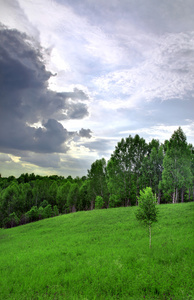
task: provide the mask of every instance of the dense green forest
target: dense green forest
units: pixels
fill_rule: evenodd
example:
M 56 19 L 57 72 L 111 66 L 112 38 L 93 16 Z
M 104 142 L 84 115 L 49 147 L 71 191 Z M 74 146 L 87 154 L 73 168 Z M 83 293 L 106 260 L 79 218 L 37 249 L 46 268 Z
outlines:
M 50 176 L 42 176 L 26 173 L 17 178 L 13 176 L 6 178 L 0 176 L 0 227 L 8 228 L 61 214 L 98 208 L 106 208 L 137 205 L 140 191 L 146 187 L 151 187 L 158 200 L 158 204 L 167 203 L 173 203 L 194 201 L 194 149 L 193 145 L 187 143 L 186 136 L 180 126 L 173 134 L 170 139 L 161 144 L 159 140 L 154 139 L 149 143 L 139 136 L 123 138 L 116 146 L 108 162 L 103 158 L 94 162 L 88 172 L 87 176 L 73 178 L 54 175 Z

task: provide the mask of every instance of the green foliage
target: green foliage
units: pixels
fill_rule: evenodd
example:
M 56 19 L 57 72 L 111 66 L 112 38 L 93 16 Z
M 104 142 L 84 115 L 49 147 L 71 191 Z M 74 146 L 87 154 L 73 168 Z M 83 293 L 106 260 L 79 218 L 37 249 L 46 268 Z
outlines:
M 44 209 L 41 205 L 38 209 L 38 216 L 39 220 L 46 218 L 45 217 L 44 213 Z
M 110 194 L 109 201 L 109 207 L 111 208 L 120 206 L 121 202 L 121 201 L 118 196 L 119 195 L 112 194 L 111 196 Z
M 37 221 L 39 218 L 39 214 L 37 206 L 33 206 L 26 214 L 26 216 L 29 221 L 30 222 Z
M 183 201 L 183 196 L 184 190 L 189 188 L 192 184 L 193 178 L 192 174 L 191 161 L 191 151 L 189 146 L 186 141 L 186 137 L 181 128 L 174 132 L 168 144 L 166 153 L 164 159 L 163 163 L 164 169 L 162 175 L 162 181 L 161 185 L 162 185 L 164 191 L 172 195 L 172 202 L 175 203 L 179 202 L 179 197 L 180 191 L 182 194 L 182 203 Z
M 18 216 L 23 210 L 23 206 L 22 199 L 20 195 L 19 184 L 18 186 L 17 181 L 13 181 L 7 188 L 2 191 L 1 202 L 1 209 L 3 213 L 3 219 L 7 217 L 11 214 L 15 212 Z
M 124 206 L 130 205 L 134 205 L 136 203 L 136 199 L 139 192 L 140 172 L 140 168 L 144 157 L 147 152 L 147 145 L 144 139 L 139 137 L 137 134 L 133 139 L 130 135 L 127 139 L 122 139 L 117 145 L 114 152 L 111 157 L 107 165 L 107 175 L 109 193 L 112 195 L 116 195 L 118 199 L 122 200 Z M 133 191 L 131 194 L 131 189 Z
M 67 200 L 71 186 L 71 182 L 70 181 L 66 181 L 68 182 L 61 184 L 58 188 L 56 198 L 57 205 L 59 209 L 60 212 L 66 212 L 67 206 Z
M 47 200 L 43 200 L 40 204 L 40 207 L 44 208 L 49 204 Z
M 49 196 L 48 194 L 49 204 L 51 204 L 52 206 L 56 205 L 56 199 L 57 195 L 58 185 L 56 181 L 52 181 L 54 182 L 50 185 L 49 190 L 49 194 L 48 192 Z
M 194 286 L 192 269 L 193 261 L 193 248 L 194 238 L 193 234 L 194 202 L 180 204 L 158 205 L 161 220 L 152 229 L 154 238 L 151 251 L 146 244 L 146 238 L 135 217 L 136 207 L 130 207 L 88 211 L 65 215 L 5 230 L 0 230 L 1 253 L 0 258 L 0 267 L 1 271 L 0 282 L 0 299 L 14 300 L 19 299 L 46 299 L 51 300 L 55 299 L 98 300 L 129 300 L 153 299 L 160 300 L 191 300 L 194 296 Z
M 79 196 L 79 187 L 77 183 L 73 183 L 73 185 L 72 183 L 70 189 L 67 199 L 67 206 L 69 210 L 69 212 L 75 212 L 76 210 L 77 204 L 78 206 Z
M 141 167 L 141 176 L 140 180 L 142 188 L 145 188 L 146 186 L 150 186 L 155 194 L 158 196 L 158 203 L 160 203 L 160 193 L 161 193 L 160 189 L 159 184 L 162 178 L 163 166 L 163 162 L 164 156 L 163 152 L 163 148 L 162 144 L 160 147 L 159 142 L 156 142 L 156 140 L 152 140 L 152 141 L 149 145 L 150 149 L 148 155 L 144 157 Z M 151 147 L 151 145 L 155 145 L 158 147 Z
M 106 204 L 107 207 L 108 203 L 108 189 L 106 179 L 106 160 L 103 158 L 99 160 L 97 160 L 91 165 L 91 169 L 88 172 L 88 177 L 90 181 L 91 190 L 90 192 L 92 196 L 93 200 L 95 200 L 96 196 L 102 196 Z
M 45 218 L 49 218 L 52 217 L 53 213 L 52 208 L 50 204 L 48 204 L 44 209 L 44 216 Z
M 23 213 L 26 212 L 31 209 L 31 208 L 34 204 L 34 198 L 33 189 L 31 185 L 29 184 L 31 183 L 21 183 L 19 184 L 20 194 L 20 198 L 22 202 L 23 205 L 22 210 Z
M 15 212 L 12 213 L 8 216 L 10 217 L 8 217 L 3 220 L 3 224 L 4 228 L 11 228 L 16 226 L 19 225 L 20 220 L 16 214 Z
M 138 199 L 138 208 L 136 214 L 136 219 L 142 222 L 147 226 L 150 226 L 153 222 L 157 222 L 158 209 L 156 208 L 157 201 L 155 197 L 152 192 L 152 190 L 149 186 L 142 191 L 140 191 L 140 195 Z
M 163 203 L 171 203 L 186 202 L 194 200 L 194 150 L 193 145 L 187 145 L 186 136 L 180 127 L 173 134 L 169 141 L 165 141 L 161 146 L 159 141 L 154 139 L 148 144 L 139 135 L 131 136 L 121 140 L 117 145 L 107 164 L 104 158 L 97 160 L 92 164 L 87 176 L 73 178 L 54 175 L 50 176 L 41 176 L 27 173 L 22 175 L 18 178 L 11 176 L 7 178 L 0 177 L 0 227 L 4 226 L 3 224 L 9 224 L 9 216 L 15 213 L 19 219 L 15 224 L 24 224 L 50 216 L 52 208 L 57 207 L 52 214 L 55 215 L 83 210 L 91 210 L 95 208 L 95 201 L 97 196 L 103 197 L 103 207 L 109 208 L 113 207 L 137 205 L 137 200 L 140 194 L 140 190 L 146 187 L 151 187 L 153 192 L 158 199 L 158 204 Z M 44 210 L 49 204 L 51 207 L 46 209 L 46 216 Z
M 59 211 L 57 206 L 56 204 L 53 208 L 53 216 L 58 216 L 59 215 Z
M 79 200 L 78 210 L 89 210 L 91 206 L 89 190 L 90 184 L 89 185 L 89 180 L 85 180 L 80 188 L 79 193 L 80 198 L 79 196 L 80 202 Z
M 103 208 L 104 204 L 104 201 L 102 197 L 100 196 L 96 196 L 95 203 L 95 209 L 99 209 Z
M 142 191 L 140 191 L 140 195 L 138 199 L 139 200 L 138 207 L 136 214 L 136 218 L 141 222 L 142 222 L 147 226 L 149 227 L 150 240 L 149 241 L 149 246 L 151 249 L 151 227 L 153 222 L 157 222 L 158 209 L 156 207 L 157 200 L 154 195 L 153 196 L 152 189 L 149 187 L 148 187 Z

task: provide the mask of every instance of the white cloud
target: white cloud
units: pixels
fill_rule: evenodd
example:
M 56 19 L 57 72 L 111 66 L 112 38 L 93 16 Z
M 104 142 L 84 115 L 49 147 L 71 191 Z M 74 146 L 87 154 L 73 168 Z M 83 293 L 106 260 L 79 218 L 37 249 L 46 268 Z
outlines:
M 120 57 L 122 50 L 117 43 L 117 41 L 109 36 L 98 27 L 91 24 L 87 19 L 76 14 L 69 5 L 59 4 L 55 2 L 43 0 L 41 2 L 37 0 L 31 1 L 19 0 L 19 2 L 30 23 L 38 29 L 40 33 L 40 40 L 42 45 L 46 47 L 54 47 L 53 52 L 58 52 L 51 55 L 51 62 L 53 59 L 53 68 L 56 62 L 57 71 L 59 70 L 61 64 L 61 70 L 70 69 L 71 72 L 78 68 L 82 69 L 82 71 L 88 71 L 86 66 L 83 62 L 85 56 L 87 59 L 94 59 L 95 63 L 95 58 L 99 59 L 102 63 L 111 64 L 118 64 L 120 61 Z
M 179 125 L 181 124 L 173 125 L 159 124 L 154 126 L 142 128 L 138 128 L 137 130 L 131 130 L 121 131 L 120 134 L 130 134 L 132 135 L 137 134 L 141 136 L 144 136 L 147 141 L 151 141 L 153 138 L 158 139 L 162 142 L 169 139 L 172 135 L 178 128 L 180 125 L 185 135 L 186 133 L 188 143 L 193 143 L 194 131 L 194 122 L 191 120 L 186 120 L 186 121 L 188 124 Z
M 186 97 L 188 92 L 192 92 L 194 88 L 194 83 L 193 79 L 194 75 L 194 61 L 193 57 L 194 51 L 194 32 L 189 32 L 191 33 L 168 34 L 156 39 L 152 44 L 153 48 L 150 52 L 144 52 L 142 44 L 142 51 L 144 54 L 144 60 L 137 66 L 114 71 L 100 77 L 97 77 L 94 81 L 100 92 L 107 92 L 116 95 L 126 95 L 134 97 L 138 100 L 142 98 L 148 101 L 158 98 L 165 100 L 176 98 L 180 99 Z M 117 106 L 118 101 L 116 100 L 113 105 Z
M 11 28 L 14 28 L 22 32 L 25 32 L 34 37 L 37 38 L 39 34 L 37 28 L 31 24 L 30 25 L 29 21 L 24 12 L 20 6 L 17 0 L 1 0 L 1 2 L 0 7 L 1 5 L 0 14 L 0 22 L 7 26 Z
M 111 98 L 111 106 L 110 104 L 110 100 L 102 100 L 98 101 L 98 102 L 102 109 L 103 108 L 109 110 L 117 110 L 121 108 L 124 109 L 138 109 L 138 105 L 139 105 L 142 99 L 140 94 L 137 93 L 133 95 L 133 96 L 122 99 L 123 98 Z

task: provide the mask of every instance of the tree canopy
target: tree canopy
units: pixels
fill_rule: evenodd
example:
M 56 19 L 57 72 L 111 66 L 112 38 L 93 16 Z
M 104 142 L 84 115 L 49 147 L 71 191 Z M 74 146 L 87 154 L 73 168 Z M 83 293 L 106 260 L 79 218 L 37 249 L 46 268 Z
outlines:
M 138 135 L 123 138 L 117 144 L 108 161 L 103 158 L 99 159 L 92 163 L 91 167 L 88 171 L 87 176 L 73 178 L 69 175 L 67 178 L 55 175 L 49 176 L 42 176 L 28 173 L 22 174 L 17 178 L 10 176 L 8 178 L 0 176 L 0 227 L 9 227 L 14 226 L 43 218 L 47 215 L 52 216 L 62 213 L 68 213 L 77 211 L 94 209 L 96 207 L 107 208 L 123 206 L 137 205 L 141 203 L 141 191 L 149 187 L 157 199 L 158 204 L 194 201 L 194 149 L 193 145 L 187 143 L 187 137 L 180 126 L 172 135 L 170 139 L 161 144 L 159 140 L 153 139 L 148 143 Z M 44 211 L 47 207 L 48 214 Z

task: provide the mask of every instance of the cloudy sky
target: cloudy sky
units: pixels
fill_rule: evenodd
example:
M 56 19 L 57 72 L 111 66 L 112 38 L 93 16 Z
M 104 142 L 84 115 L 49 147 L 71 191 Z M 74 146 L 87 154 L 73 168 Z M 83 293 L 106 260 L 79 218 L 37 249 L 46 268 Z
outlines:
M 118 141 L 128 136 L 138 134 L 149 142 L 153 137 L 162 141 L 169 138 L 180 125 L 187 136 L 187 142 L 194 144 L 194 9 L 193 0 L 27 0 L 0 0 L 0 172 L 2 176 L 19 175 L 26 172 L 44 175 L 82 176 L 87 174 L 87 170 L 95 160 L 103 157 L 108 160 Z

